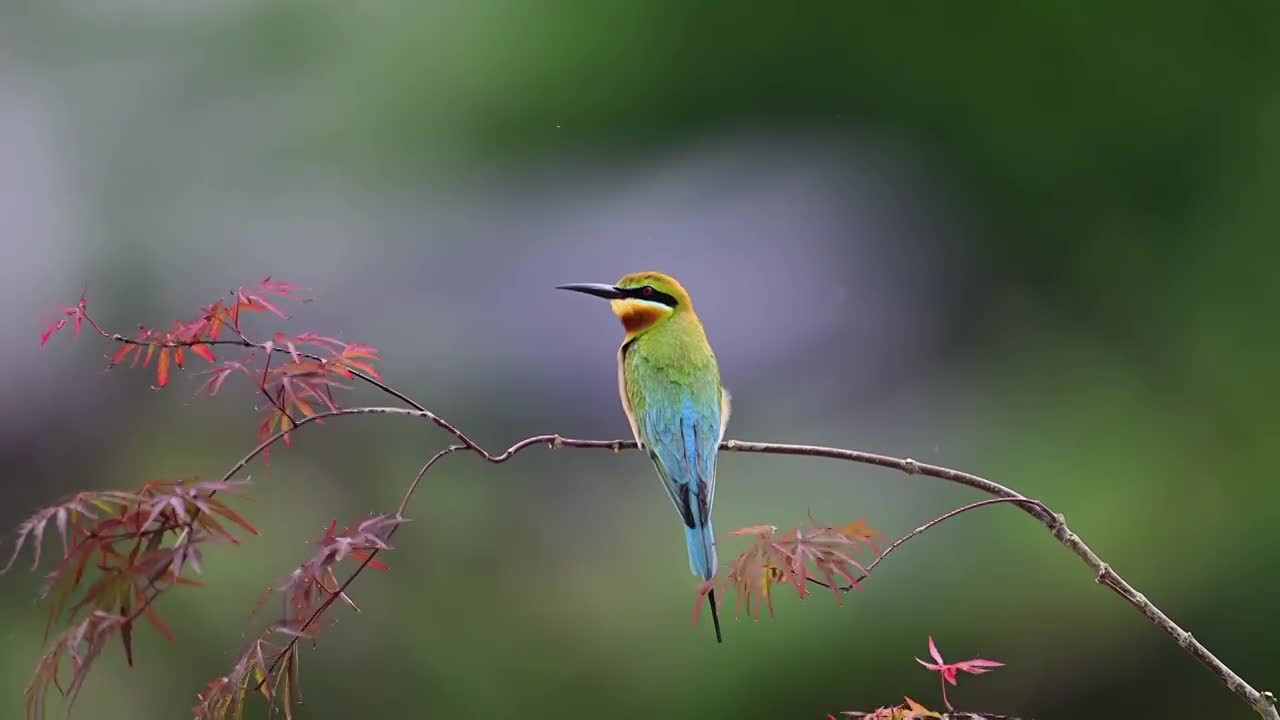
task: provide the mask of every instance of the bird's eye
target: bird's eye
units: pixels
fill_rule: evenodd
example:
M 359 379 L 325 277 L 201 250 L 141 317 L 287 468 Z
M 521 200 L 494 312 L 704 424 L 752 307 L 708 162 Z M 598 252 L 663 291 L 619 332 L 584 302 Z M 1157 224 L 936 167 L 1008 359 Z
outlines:
M 654 292 L 654 288 L 651 286 L 644 286 L 641 291 L 642 295 L 647 297 L 652 296 Z

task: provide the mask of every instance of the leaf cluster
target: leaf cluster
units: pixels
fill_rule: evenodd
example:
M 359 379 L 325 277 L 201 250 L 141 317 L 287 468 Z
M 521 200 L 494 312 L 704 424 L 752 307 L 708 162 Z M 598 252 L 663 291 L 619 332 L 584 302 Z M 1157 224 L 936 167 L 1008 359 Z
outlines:
M 68 626 L 47 649 L 26 692 L 28 717 L 42 717 L 50 686 L 74 699 L 100 650 L 111 637 L 120 637 L 130 666 L 133 661 L 132 630 L 140 617 L 171 641 L 174 635 L 155 610 L 156 598 L 173 585 L 199 585 L 183 573 L 201 570 L 203 544 L 213 541 L 239 542 L 232 527 L 256 534 L 256 530 L 215 496 L 244 483 L 232 480 L 233 473 L 261 450 L 265 459 L 276 439 L 291 445 L 290 432 L 300 420 L 339 408 L 333 390 L 349 388 L 346 382 L 356 377 L 381 387 L 377 348 L 311 332 L 289 335 L 278 331 L 267 341 L 250 340 L 241 322 L 247 314 L 259 313 L 289 319 L 278 303 L 283 299 L 308 302 L 297 285 L 267 277 L 200 308 L 191 319 L 176 320 L 166 331 L 142 325 L 129 336 L 106 332 L 90 315 L 85 293 L 73 306 L 64 307 L 40 335 L 41 346 L 69 325 L 77 337 L 86 323 L 103 338 L 121 344 L 109 361 L 108 369 L 121 366 L 154 368 L 154 388 L 166 388 L 175 369 L 185 369 L 190 354 L 212 364 L 195 394 L 216 396 L 233 375 L 246 376 L 269 402 L 258 428 L 260 446 L 219 483 L 184 481 L 149 483 L 135 491 L 82 492 L 35 513 L 20 525 L 7 571 L 26 547 L 31 548 L 34 569 L 39 568 L 46 530 L 54 526 L 62 542 L 62 557 L 47 577 L 41 595 L 50 605 L 46 635 L 63 616 Z M 297 696 L 297 640 L 313 636 L 326 612 L 338 598 L 354 606 L 334 572 L 340 561 L 351 560 L 380 571 L 387 567 L 373 556 L 390 548 L 387 541 L 401 517 L 374 516 L 341 530 L 331 523 L 312 556 L 267 594 L 280 597 L 283 614 L 246 648 L 229 674 L 214 681 L 200 696 L 197 717 L 239 717 L 249 691 L 260 692 L 285 713 Z M 214 353 L 218 345 L 241 351 L 240 358 L 218 358 Z M 59 669 L 70 664 L 71 682 L 63 684 Z
M 830 588 L 839 604 L 846 589 L 857 589 L 867 574 L 864 562 L 868 552 L 874 557 L 880 553 L 883 535 L 859 520 L 842 527 L 822 525 L 810 518 L 810 524 L 781 533 L 775 525 L 760 525 L 732 531 L 731 536 L 752 538 L 752 542 L 735 558 L 727 572 L 702 585 L 695 599 L 694 619 L 695 625 L 705 596 L 714 589 L 719 589 L 718 598 L 721 603 L 730 589 L 735 593 L 735 615 L 746 614 L 758 620 L 762 608 L 767 608 L 771 618 L 774 614 L 773 594 L 775 587 L 789 587 L 802 599 L 808 596 L 810 583 Z
M 256 534 L 254 527 L 215 495 L 232 493 L 248 481 L 204 482 L 195 479 L 148 483 L 133 491 L 80 492 L 38 511 L 20 524 L 13 552 L 1 572 L 8 572 L 25 548 L 30 548 L 33 570 L 39 570 L 48 529 L 52 526 L 61 543 L 61 556 L 46 575 L 40 597 L 49 604 L 46 638 L 60 619 L 68 624 L 42 658 L 24 696 L 28 718 L 41 718 L 49 689 L 55 687 L 73 702 L 89 669 L 110 637 L 119 636 L 129 666 L 133 664 L 133 628 L 140 617 L 171 642 L 175 637 L 155 609 L 154 602 L 165 589 L 177 585 L 201 585 L 186 574 L 201 571 L 202 546 L 211 542 L 239 543 L 238 531 Z M 59 674 L 63 664 L 70 664 L 71 680 L 64 685 Z
M 313 642 L 327 612 L 340 599 L 355 610 L 360 610 L 345 591 L 352 577 L 340 582 L 334 570 L 345 559 L 382 571 L 388 568 L 374 556 L 391 548 L 387 540 L 391 530 L 404 520 L 392 516 L 374 515 L 339 531 L 334 521 L 326 530 L 312 555 L 259 599 L 259 608 L 273 595 L 281 602 L 281 617 L 266 627 L 241 653 L 228 673 L 212 680 L 198 696 L 193 712 L 197 720 L 238 720 L 243 717 L 249 698 L 255 694 L 261 695 L 272 710 L 278 710 L 291 719 L 294 707 L 301 699 L 299 676 L 299 640 L 307 639 Z

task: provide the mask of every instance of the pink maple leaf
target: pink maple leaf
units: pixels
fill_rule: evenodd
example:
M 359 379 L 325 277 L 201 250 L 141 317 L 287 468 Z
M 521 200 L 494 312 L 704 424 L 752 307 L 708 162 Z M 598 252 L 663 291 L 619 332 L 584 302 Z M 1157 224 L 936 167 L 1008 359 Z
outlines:
M 977 658 L 949 664 L 944 661 L 931 636 L 927 639 L 930 654 L 935 663 L 927 663 L 919 658 L 915 658 L 918 663 L 928 670 L 939 672 L 942 683 L 942 691 L 944 702 L 949 711 L 953 710 L 946 693 L 946 683 L 957 686 L 957 673 L 961 671 L 971 674 L 979 675 L 1003 666 L 1001 662 Z
M 82 327 L 82 323 L 87 317 L 86 289 L 75 306 L 58 308 L 63 317 L 53 322 L 41 333 L 40 340 L 41 347 L 45 346 L 51 337 L 65 327 L 69 321 L 73 321 L 74 335 L 78 337 Z

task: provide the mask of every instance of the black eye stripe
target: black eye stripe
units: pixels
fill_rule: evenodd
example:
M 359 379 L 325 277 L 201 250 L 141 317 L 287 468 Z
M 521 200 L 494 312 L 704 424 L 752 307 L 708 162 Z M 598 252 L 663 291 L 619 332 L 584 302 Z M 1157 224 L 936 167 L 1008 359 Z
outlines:
M 670 307 L 674 307 L 678 304 L 676 299 L 671 295 L 661 292 L 649 285 L 626 289 L 624 291 L 628 297 L 654 302 L 657 302 Z

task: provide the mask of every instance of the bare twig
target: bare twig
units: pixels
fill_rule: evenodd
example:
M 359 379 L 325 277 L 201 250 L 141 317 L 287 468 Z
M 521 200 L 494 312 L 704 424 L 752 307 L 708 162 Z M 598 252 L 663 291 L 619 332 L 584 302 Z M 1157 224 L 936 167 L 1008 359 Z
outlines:
M 268 388 L 268 380 L 272 357 L 271 353 L 267 353 L 259 383 L 259 389 L 261 394 L 267 398 L 269 402 L 288 422 L 289 426 L 296 425 L 296 421 L 287 410 L 284 404 L 283 391 L 283 385 L 281 391 L 281 398 L 278 400 L 272 396 Z M 269 346 L 264 349 L 272 349 Z
M 922 475 L 974 488 L 1005 502 L 1012 502 L 1044 525 L 1056 539 L 1084 562 L 1094 574 L 1095 581 L 1109 588 L 1177 642 L 1189 654 L 1199 661 L 1257 714 L 1267 720 L 1280 720 L 1273 693 L 1257 691 L 1115 572 L 1067 526 L 1063 515 L 1002 485 L 973 474 L 909 459 L 829 447 L 729 440 L 722 443 L 721 451 L 817 457 L 848 461 L 896 470 L 909 475 Z M 458 443 L 439 452 L 426 463 L 404 495 L 396 517 L 401 517 L 426 472 L 440 458 L 465 449 L 496 465 L 505 462 L 523 450 L 536 445 L 619 451 L 637 448 L 635 442 L 568 439 L 557 435 L 539 435 L 526 438 L 497 454 L 490 453 L 455 426 L 407 396 L 366 373 L 347 368 L 356 377 L 412 408 L 384 407 L 345 408 L 313 415 L 298 420 L 293 427 L 267 438 L 229 470 L 223 480 L 229 480 L 259 454 L 289 433 L 311 422 L 330 417 L 363 414 L 401 414 L 429 420 L 455 438 Z M 193 345 L 236 345 L 276 352 L 292 352 L 266 343 L 254 342 L 242 335 L 235 339 L 177 342 L 139 340 L 106 332 L 85 313 L 85 320 L 106 339 L 127 344 L 172 346 Z M 893 544 L 868 570 L 900 545 L 948 518 L 994 501 L 986 501 L 959 508 L 919 528 Z M 344 590 L 367 565 L 367 561 L 354 571 L 340 589 Z M 298 354 L 324 363 L 325 358 L 305 352 Z
M 862 574 L 851 583 L 837 588 L 844 593 L 850 591 L 869 577 L 872 571 L 888 556 L 905 543 L 941 523 L 968 511 L 987 506 L 1007 503 L 1024 504 L 1036 507 L 1051 515 L 1047 507 L 1038 501 L 1033 499 L 999 497 L 972 503 L 952 510 L 914 529 L 891 544 L 870 563 L 863 570 Z M 808 582 L 830 589 L 830 584 L 816 578 L 808 577 Z
M 843 460 L 893 469 L 911 475 L 922 475 L 970 487 L 994 496 L 1002 502 L 1014 503 L 1045 525 L 1053 537 L 1079 557 L 1094 573 L 1097 582 L 1106 586 L 1139 611 L 1222 681 L 1224 685 L 1266 720 L 1280 720 L 1273 694 L 1256 690 L 1122 578 L 1075 534 L 1067 526 L 1063 515 L 1002 485 L 973 474 L 904 458 L 830 447 L 728 440 L 721 444 L 721 451 L 766 454 L 793 455 Z M 426 471 L 439 459 L 460 450 L 468 450 L 493 464 L 501 464 L 527 448 L 535 446 L 554 448 L 605 449 L 617 452 L 636 448 L 635 442 L 627 440 L 588 440 L 564 438 L 558 435 L 536 435 L 520 441 L 498 454 L 488 452 L 451 424 L 427 410 L 386 407 L 359 407 L 319 413 L 300 420 L 296 429 L 312 421 L 338 416 L 362 414 L 398 414 L 428 419 L 460 441 L 461 447 L 452 446 L 438 453 L 425 465 L 406 493 L 398 513 L 402 513 Z M 231 469 L 223 479 L 228 480 L 261 452 L 285 435 L 283 431 L 264 441 Z M 963 507 L 934 520 L 895 543 L 895 547 L 942 521 L 983 504 L 994 504 L 988 501 Z M 362 564 L 343 585 L 344 590 L 362 569 Z

